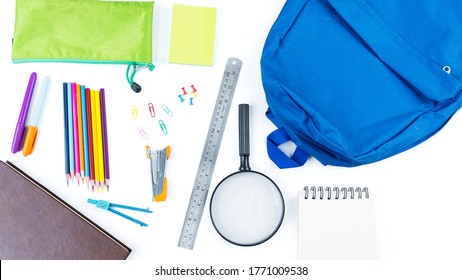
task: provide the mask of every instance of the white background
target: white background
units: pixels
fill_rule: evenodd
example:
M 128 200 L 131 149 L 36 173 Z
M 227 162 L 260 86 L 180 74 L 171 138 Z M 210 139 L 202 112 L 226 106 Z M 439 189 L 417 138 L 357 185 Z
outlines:
M 280 171 L 269 159 L 266 153 L 266 136 L 276 128 L 264 115 L 267 107 L 261 82 L 259 62 L 263 45 L 269 30 L 284 4 L 283 0 L 202 0 L 179 0 L 174 2 L 218 8 L 215 47 L 215 62 L 213 67 L 168 64 L 172 1 L 160 0 L 155 3 L 153 42 L 153 59 L 156 69 L 152 72 L 139 72 L 134 79 L 144 88 L 140 94 L 133 93 L 125 80 L 126 66 L 54 63 L 35 63 L 15 64 L 11 63 L 11 41 L 14 30 L 15 0 L 4 0 L 0 12 L 0 82 L 0 159 L 11 161 L 116 237 L 132 249 L 128 262 L 65 262 L 65 266 L 52 262 L 2 262 L 2 277 L 34 276 L 60 277 L 59 268 L 65 267 L 77 277 L 129 277 L 137 275 L 138 279 L 153 279 L 155 268 L 178 266 L 185 268 L 199 266 L 234 267 L 244 269 L 250 266 L 272 265 L 309 266 L 312 279 L 355 278 L 406 276 L 424 279 L 438 277 L 454 278 L 462 273 L 455 265 L 460 263 L 462 247 L 460 221 L 462 195 L 460 183 L 462 148 L 462 115 L 456 114 L 443 130 L 424 143 L 404 153 L 377 163 L 353 168 L 323 166 L 313 158 L 304 167 Z M 244 248 L 228 244 L 213 229 L 207 207 L 202 220 L 194 250 L 179 248 L 177 244 L 226 61 L 230 57 L 236 57 L 244 61 L 212 181 L 211 191 L 221 179 L 238 168 L 237 104 L 249 103 L 251 107 L 251 167 L 268 175 L 280 186 L 286 201 L 286 216 L 281 228 L 271 240 L 259 246 Z M 375 199 L 379 260 L 363 262 L 304 262 L 296 260 L 296 196 L 306 186 L 367 186 Z M 64 175 L 62 82 L 77 82 L 94 89 L 106 88 L 106 95 L 111 177 L 110 192 L 94 193 L 74 183 L 67 188 Z M 53 79 L 40 124 L 38 141 L 34 153 L 27 157 L 10 152 L 12 138 L 29 77 L 33 70 L 39 74 L 39 83 L 46 74 Z M 158 204 L 151 201 L 149 161 L 145 155 L 145 144 L 157 150 L 171 144 L 172 152 L 167 171 L 169 190 L 167 201 Z M 153 209 L 153 214 L 124 211 L 150 225 L 143 227 L 87 203 L 87 198 L 102 199 L 110 202 Z M 181 88 L 195 84 L 198 96 L 193 107 L 178 101 Z M 160 106 L 163 102 L 174 112 L 172 117 L 165 115 Z M 148 110 L 148 102 L 154 103 L 157 115 L 153 120 Z M 169 133 L 164 136 L 157 123 L 163 118 Z M 138 106 L 139 118 L 135 122 L 131 115 L 132 104 Z M 141 127 L 150 135 L 147 141 L 139 135 L 136 127 Z M 25 208 L 28 201 L 19 201 Z

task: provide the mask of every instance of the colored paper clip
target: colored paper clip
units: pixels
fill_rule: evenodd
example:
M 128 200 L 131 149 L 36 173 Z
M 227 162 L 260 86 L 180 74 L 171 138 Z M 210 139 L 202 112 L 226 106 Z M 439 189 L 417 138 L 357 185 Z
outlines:
M 154 105 L 151 103 L 148 104 L 149 111 L 152 117 L 154 118 L 156 114 L 155 115 Z
M 138 110 L 136 106 L 134 105 L 132 105 L 132 110 L 131 108 L 132 114 L 132 116 L 133 120 L 137 120 L 138 118 Z
M 166 163 L 170 156 L 171 151 L 171 147 L 168 145 L 165 149 L 152 151 L 150 147 L 146 145 L 146 156 L 150 159 L 151 171 L 152 186 L 153 196 L 153 200 L 157 202 L 161 201 L 165 201 L 167 194 L 167 179 L 165 175 L 166 173 Z
M 158 122 L 160 127 L 161 128 L 163 133 L 166 134 L 168 134 L 168 131 L 166 126 L 163 120 L 159 120 Z
M 98 200 L 88 199 L 87 202 L 96 205 L 96 207 L 101 209 L 110 211 L 111 212 L 127 219 L 140 225 L 141 226 L 148 226 L 147 224 L 138 220 L 118 211 L 113 209 L 114 208 L 120 208 L 137 211 L 149 213 L 153 212 L 147 208 L 140 208 L 111 203 L 108 202 L 103 200 Z
M 161 107 L 168 116 L 173 116 L 173 112 L 164 104 L 161 104 Z
M 140 133 L 142 137 L 146 139 L 146 140 L 150 138 L 149 137 L 145 131 L 140 127 L 137 128 L 137 129 L 139 133 Z

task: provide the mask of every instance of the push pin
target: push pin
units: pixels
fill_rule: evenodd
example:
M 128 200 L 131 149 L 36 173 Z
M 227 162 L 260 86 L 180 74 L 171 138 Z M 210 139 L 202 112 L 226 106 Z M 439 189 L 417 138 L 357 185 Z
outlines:
M 184 102 L 185 101 L 181 94 L 177 96 L 180 98 L 180 102 Z
M 187 95 L 188 93 L 185 89 L 185 87 L 182 87 L 183 95 Z
M 194 91 L 190 92 L 190 93 L 193 97 L 194 99 L 197 98 L 197 93 L 196 95 Z
M 197 91 L 194 86 L 195 85 L 191 85 L 191 87 L 194 93 L 197 92 Z
M 190 102 L 189 104 L 190 106 L 195 104 L 193 104 L 193 99 L 195 98 L 189 98 Z

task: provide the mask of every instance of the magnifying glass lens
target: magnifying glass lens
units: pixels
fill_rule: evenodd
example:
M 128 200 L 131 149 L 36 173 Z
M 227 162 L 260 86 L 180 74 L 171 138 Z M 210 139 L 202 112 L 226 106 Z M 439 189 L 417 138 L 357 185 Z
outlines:
M 221 236 L 232 243 L 244 246 L 249 246 L 258 244 L 263 242 L 270 238 L 278 229 L 282 221 L 284 214 L 284 200 L 277 186 L 266 176 L 260 173 L 252 171 L 234 173 L 226 178 L 218 185 L 213 194 L 213 199 L 211 200 L 210 211 L 213 224 Z

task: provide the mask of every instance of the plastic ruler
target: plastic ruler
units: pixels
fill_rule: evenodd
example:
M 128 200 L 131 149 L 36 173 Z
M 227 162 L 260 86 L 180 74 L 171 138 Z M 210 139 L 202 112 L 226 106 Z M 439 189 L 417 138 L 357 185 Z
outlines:
M 189 203 L 179 241 L 177 246 L 188 249 L 193 249 L 199 226 L 205 206 L 210 185 L 216 161 L 230 109 L 241 68 L 242 62 L 236 58 L 228 58 L 221 83 L 206 139 Z

